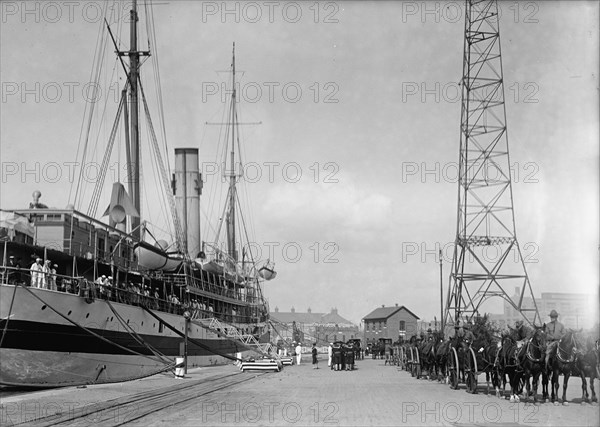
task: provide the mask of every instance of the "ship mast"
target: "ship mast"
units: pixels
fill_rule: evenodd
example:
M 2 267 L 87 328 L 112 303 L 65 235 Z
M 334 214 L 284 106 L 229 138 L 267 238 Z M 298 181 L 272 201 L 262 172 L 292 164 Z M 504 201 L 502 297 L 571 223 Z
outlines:
M 129 77 L 130 89 L 131 115 L 130 131 L 131 133 L 131 152 L 130 154 L 131 164 L 127 166 L 130 167 L 130 180 L 133 181 L 130 188 L 132 201 L 138 213 L 141 213 L 140 198 L 140 174 L 139 170 L 140 152 L 139 123 L 138 112 L 139 114 L 138 99 L 139 61 L 140 53 L 137 49 L 137 23 L 138 19 L 137 8 L 137 1 L 133 0 L 130 15 L 130 49 L 128 53 L 130 69 Z M 139 229 L 140 217 L 131 217 L 134 239 L 140 240 L 141 233 Z
M 235 42 L 233 43 L 232 64 L 232 91 L 230 116 L 231 118 L 231 147 L 230 158 L 229 189 L 229 209 L 227 215 L 227 224 L 228 254 L 236 263 L 238 260 L 236 247 L 235 214 L 236 188 L 235 157 L 235 141 L 236 119 L 236 93 L 235 70 Z

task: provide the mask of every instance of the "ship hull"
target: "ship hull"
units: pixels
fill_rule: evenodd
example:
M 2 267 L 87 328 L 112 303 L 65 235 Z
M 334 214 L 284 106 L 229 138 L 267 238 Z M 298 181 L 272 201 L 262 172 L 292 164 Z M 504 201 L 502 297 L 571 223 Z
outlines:
M 143 308 L 120 303 L 97 300 L 90 303 L 77 295 L 43 289 L 6 285 L 0 285 L 0 335 L 2 339 L 0 347 L 0 384 L 13 386 L 52 387 L 125 381 L 140 378 L 170 369 L 176 357 L 182 357 L 184 353 L 184 339 L 166 326 L 167 324 L 184 333 L 185 319 L 180 315 L 156 311 L 159 321 Z M 215 334 L 192 323 L 188 328 L 188 366 L 203 366 L 231 362 L 227 358 L 216 354 L 233 356 L 242 350 L 234 342 L 219 337 Z

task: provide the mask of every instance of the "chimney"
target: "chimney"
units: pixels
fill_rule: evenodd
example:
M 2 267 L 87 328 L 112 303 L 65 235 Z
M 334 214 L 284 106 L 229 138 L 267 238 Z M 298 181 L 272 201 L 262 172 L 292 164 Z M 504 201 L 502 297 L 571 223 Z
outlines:
M 199 153 L 197 148 L 175 148 L 175 170 L 172 183 L 178 216 L 183 229 L 187 253 L 193 258 L 197 257 L 202 248 L 200 232 L 200 196 L 202 192 L 202 177 L 199 168 Z
M 395 306 L 398 307 L 398 303 L 395 303 Z
M 308 313 L 310 314 L 312 312 L 310 306 L 307 310 Z
M 279 308 L 276 306 L 274 310 L 276 314 L 277 313 L 279 312 Z
M 295 313 L 295 309 L 293 306 L 291 309 L 291 313 Z
M 386 305 L 382 304 L 382 308 L 385 308 L 385 306 Z
M 336 314 L 336 316 L 338 312 L 337 308 L 332 308 L 331 311 L 332 314 Z

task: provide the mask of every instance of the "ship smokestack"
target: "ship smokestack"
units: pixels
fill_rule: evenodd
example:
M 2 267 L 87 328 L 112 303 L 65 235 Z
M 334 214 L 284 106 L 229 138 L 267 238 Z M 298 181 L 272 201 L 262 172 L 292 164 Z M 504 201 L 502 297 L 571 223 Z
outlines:
M 178 215 L 183 229 L 187 251 L 191 258 L 197 257 L 201 249 L 200 226 L 200 197 L 202 190 L 202 177 L 199 171 L 199 158 L 198 149 L 194 148 L 175 148 L 175 172 L 173 178 L 173 189 L 175 196 Z

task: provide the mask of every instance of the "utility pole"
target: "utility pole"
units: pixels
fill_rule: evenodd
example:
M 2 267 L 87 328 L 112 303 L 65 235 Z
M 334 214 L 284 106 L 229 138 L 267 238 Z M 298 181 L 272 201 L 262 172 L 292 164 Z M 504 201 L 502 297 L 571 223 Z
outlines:
M 439 252 L 439 256 L 440 278 L 440 315 L 441 313 L 440 322 L 440 331 L 443 335 L 444 331 L 444 312 L 443 289 L 443 268 L 442 251 L 440 248 Z

